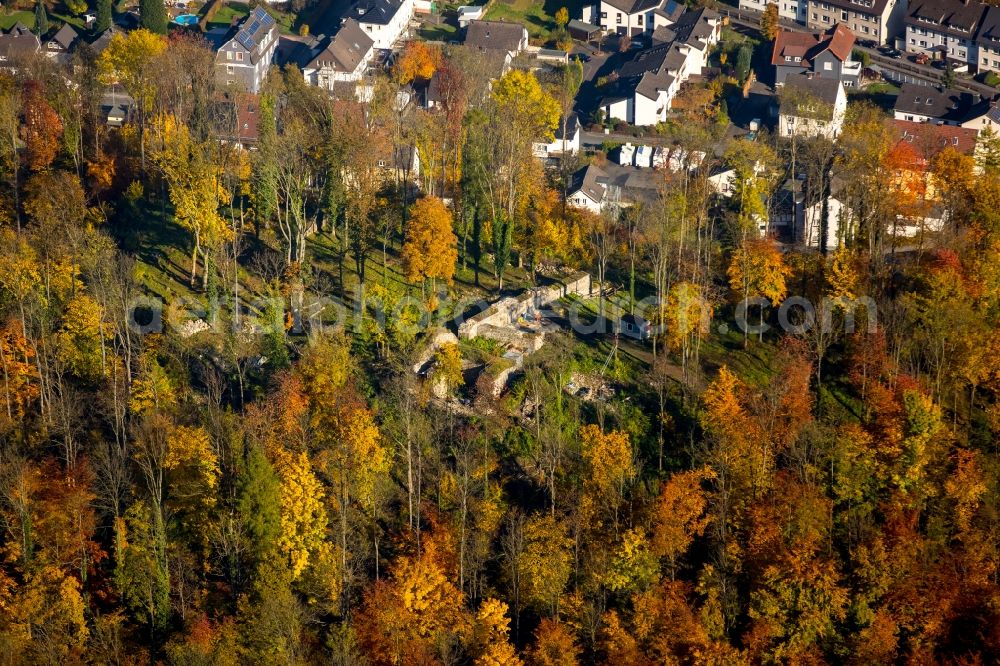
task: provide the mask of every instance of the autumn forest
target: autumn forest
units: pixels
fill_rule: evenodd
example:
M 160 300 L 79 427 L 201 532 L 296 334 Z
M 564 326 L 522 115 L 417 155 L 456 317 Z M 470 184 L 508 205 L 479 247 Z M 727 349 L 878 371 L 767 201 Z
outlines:
M 692 664 L 990 664 L 1000 658 L 1000 143 L 989 135 L 974 157 L 947 147 L 928 157 L 897 138 L 884 111 L 868 103 L 852 104 L 839 139 L 730 138 L 718 95 L 692 90 L 661 135 L 700 164 L 658 171 L 655 197 L 591 212 L 565 203 L 576 170 L 609 159 L 600 151 L 550 164 L 534 159 L 533 142 L 556 140 L 580 85 L 580 65 L 500 72 L 475 51 L 414 42 L 357 98 L 307 86 L 295 65 L 271 69 L 258 97 L 219 88 L 211 50 L 198 38 L 139 30 L 117 33 L 100 53 L 79 49 L 67 69 L 39 55 L 0 75 L 0 664 L 315 664 L 533 666 Z M 839 246 L 809 249 L 761 232 L 761 221 L 777 217 L 781 175 L 790 163 L 803 171 L 803 187 L 827 191 L 834 171 L 845 213 Z M 475 300 L 487 304 L 563 278 L 576 270 L 590 274 L 593 288 L 555 303 L 551 321 L 522 321 L 509 340 L 543 340 L 522 355 L 487 335 L 465 336 L 452 322 Z M 945 227 L 900 240 L 900 219 L 923 219 L 930 204 L 947 211 Z M 610 330 L 641 301 L 653 333 L 635 341 Z M 133 100 L 124 123 L 112 127 L 103 108 L 111 86 Z M 440 102 L 431 110 L 400 101 L 434 75 Z M 578 334 L 559 320 L 568 307 L 603 325 Z M 716 167 L 732 170 L 734 192 L 724 199 L 709 184 Z M 796 296 L 798 305 L 779 323 L 778 306 Z M 253 145 L 240 137 L 252 113 Z

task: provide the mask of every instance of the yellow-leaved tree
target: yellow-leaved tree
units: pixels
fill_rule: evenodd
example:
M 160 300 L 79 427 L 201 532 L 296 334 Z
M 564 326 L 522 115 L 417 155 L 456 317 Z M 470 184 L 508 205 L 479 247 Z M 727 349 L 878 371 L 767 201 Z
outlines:
M 625 494 L 626 486 L 636 475 L 633 453 L 628 434 L 620 430 L 604 432 L 596 425 L 590 424 L 582 427 L 579 432 L 583 458 L 588 471 L 588 476 L 585 487 L 587 492 L 595 502 L 606 504 L 613 514 L 613 519 L 617 525 L 618 508 Z
M 103 374 L 105 361 L 105 343 L 111 336 L 110 327 L 103 320 L 103 312 L 99 303 L 86 294 L 79 294 L 68 303 L 62 319 L 62 324 L 56 335 L 56 348 L 57 358 L 74 374 L 83 379 L 92 380 Z
M 510 621 L 508 615 L 509 608 L 507 604 L 494 598 L 487 598 L 481 604 L 475 620 L 474 632 L 476 648 L 479 652 L 474 661 L 474 666 L 521 666 L 522 662 L 509 640 L 509 627 Z
M 785 264 L 780 251 L 774 242 L 768 239 L 748 238 L 734 251 L 727 272 L 730 287 L 746 308 L 751 297 L 761 296 L 769 301 L 771 306 L 777 306 L 785 298 L 787 291 L 786 280 L 791 274 L 791 269 Z M 764 311 L 763 305 L 759 308 L 761 325 L 759 336 L 762 340 Z M 744 322 L 744 346 L 748 339 L 749 325 Z
M 198 255 L 202 254 L 207 265 L 209 258 L 209 251 L 215 251 L 232 236 L 231 229 L 219 213 L 220 205 L 231 198 L 220 180 L 221 170 L 212 162 L 210 145 L 196 142 L 191 136 L 189 130 L 172 115 L 161 117 L 158 126 L 162 143 L 155 155 L 156 162 L 161 169 L 168 184 L 170 200 L 174 207 L 174 215 L 177 222 L 191 233 L 193 238 L 190 283 L 194 285 L 197 273 Z M 202 282 L 207 285 L 208 271 L 207 266 Z
M 280 478 L 280 522 L 281 528 L 277 543 L 279 550 L 287 559 L 293 580 L 301 576 L 310 562 L 310 558 L 321 550 L 327 526 L 327 516 L 324 504 L 324 489 L 312 470 L 308 455 L 304 452 L 294 454 L 278 448 L 274 453 L 274 467 Z

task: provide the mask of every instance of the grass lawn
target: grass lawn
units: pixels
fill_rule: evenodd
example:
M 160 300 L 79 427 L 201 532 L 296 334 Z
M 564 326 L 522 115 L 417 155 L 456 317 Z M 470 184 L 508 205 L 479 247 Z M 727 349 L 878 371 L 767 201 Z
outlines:
M 15 24 L 19 22 L 29 28 L 33 28 L 35 23 L 33 11 L 18 11 L 16 12 L 0 14 L 0 29 L 6 31 L 12 28 Z
M 418 31 L 418 35 L 423 39 L 429 41 L 438 41 L 447 42 L 456 39 L 457 27 L 448 23 L 443 22 L 439 24 L 423 23 Z
M 249 14 L 249 6 L 244 3 L 228 3 L 222 7 L 208 24 L 209 29 L 210 27 L 229 26 L 234 19 L 241 19 Z M 209 5 L 209 3 L 205 5 L 206 10 Z
M 901 89 L 901 88 L 891 83 L 882 81 L 880 82 L 873 83 L 863 88 L 863 92 L 872 95 L 878 95 L 882 94 L 887 95 L 898 95 Z M 850 89 L 848 93 L 852 92 Z
M 250 9 L 248 3 L 236 2 L 229 2 L 224 5 L 207 25 L 208 28 L 226 27 L 232 24 L 234 19 L 241 19 L 249 15 Z M 296 15 L 280 12 L 270 7 L 265 7 L 266 11 L 274 17 L 281 32 L 285 34 L 296 34 L 295 23 Z
M 534 39 L 548 40 L 551 31 L 555 26 L 552 16 L 546 13 L 544 3 L 539 0 L 496 0 L 484 16 L 485 20 L 503 20 L 521 23 L 527 27 L 530 37 Z
M 16 11 L 9 13 L 0 13 L 0 30 L 7 31 L 11 29 L 15 24 L 19 22 L 31 30 L 35 24 L 34 11 Z M 48 13 L 50 25 L 50 33 L 54 33 L 63 22 L 72 25 L 79 32 L 86 30 L 86 26 L 82 17 L 52 12 Z

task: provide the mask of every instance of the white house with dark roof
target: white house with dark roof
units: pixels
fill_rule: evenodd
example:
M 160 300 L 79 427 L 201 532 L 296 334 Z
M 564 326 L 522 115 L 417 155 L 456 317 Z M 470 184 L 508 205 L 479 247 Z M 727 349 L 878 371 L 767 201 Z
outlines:
M 45 49 L 47 56 L 61 61 L 67 61 L 70 54 L 75 47 L 79 38 L 79 34 L 68 24 L 64 24 L 56 33 L 46 40 Z
M 273 60 L 275 49 L 278 43 L 278 32 L 275 19 L 262 8 L 257 7 L 248 16 L 222 36 L 216 49 L 216 71 L 218 79 L 227 87 L 241 89 L 246 92 L 258 93 Z
M 414 0 L 360 0 L 350 8 L 345 20 L 354 19 L 365 33 L 373 40 L 374 48 L 384 50 L 391 50 L 405 35 L 415 11 Z
M 839 136 L 842 129 L 847 107 L 847 96 L 843 85 L 838 79 L 818 77 L 810 74 L 797 74 L 786 77 L 779 108 L 779 135 L 784 138 L 795 136 L 815 137 L 822 136 L 832 140 Z
M 567 117 L 560 120 L 553 134 L 553 140 L 549 142 L 542 141 L 533 143 L 533 151 L 535 156 L 539 158 L 557 157 L 565 154 L 575 155 L 580 151 L 581 127 L 578 117 L 574 112 Z
M 658 28 L 656 34 L 664 37 L 651 47 L 638 52 L 619 68 L 617 79 L 604 94 L 598 105 L 606 117 L 642 126 L 654 125 L 665 121 L 673 101 L 681 86 L 689 77 L 700 75 L 707 62 L 709 50 L 721 37 L 722 19 L 714 10 L 703 8 L 687 12 L 669 28 Z
M 488 21 L 478 20 L 469 22 L 466 32 L 464 43 L 467 47 L 482 53 L 492 54 L 504 58 L 504 67 L 508 67 L 516 56 L 528 47 L 528 32 L 523 24 L 503 21 Z
M 684 13 L 686 5 L 676 0 L 601 0 L 596 4 L 583 7 L 582 19 L 585 23 L 599 26 L 607 32 L 631 36 L 650 33 L 658 27 L 673 25 Z
M 661 178 L 654 169 L 644 169 L 629 165 L 620 165 L 609 162 L 599 167 L 594 165 L 585 166 L 573 175 L 567 194 L 567 205 L 597 213 L 609 206 L 619 206 L 623 207 L 652 202 L 659 197 Z
M 332 91 L 337 82 L 355 82 L 362 78 L 371 62 L 374 51 L 374 42 L 354 19 L 347 19 L 334 36 L 320 40 L 307 50 L 301 61 L 301 68 L 305 82 Z

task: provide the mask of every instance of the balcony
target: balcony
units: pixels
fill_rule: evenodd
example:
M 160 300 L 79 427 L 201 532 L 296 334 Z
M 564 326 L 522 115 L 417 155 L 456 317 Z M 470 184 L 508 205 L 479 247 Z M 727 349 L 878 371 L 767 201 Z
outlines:
M 841 78 L 846 79 L 859 78 L 862 70 L 862 63 L 855 61 L 847 61 L 843 63 L 841 71 Z

